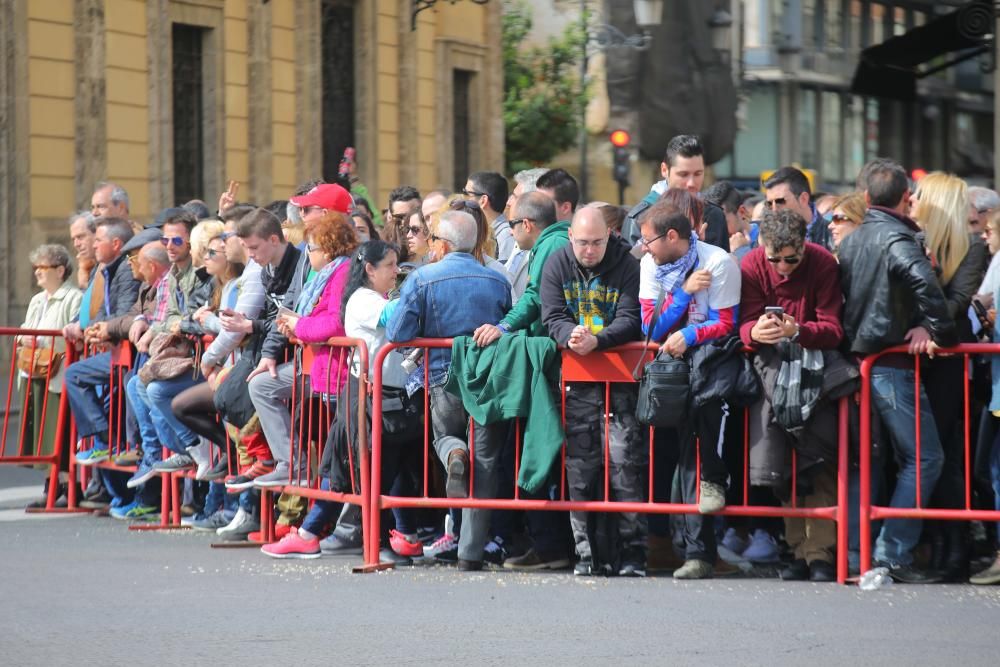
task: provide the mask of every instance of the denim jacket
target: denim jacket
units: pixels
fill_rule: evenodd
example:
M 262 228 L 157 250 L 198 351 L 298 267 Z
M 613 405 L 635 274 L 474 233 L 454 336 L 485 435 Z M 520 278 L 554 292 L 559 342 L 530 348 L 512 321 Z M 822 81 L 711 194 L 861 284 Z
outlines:
M 498 273 L 483 266 L 468 253 L 453 252 L 445 256 L 441 261 L 420 267 L 409 276 L 401 287 L 399 303 L 386 325 L 386 337 L 390 342 L 403 342 L 419 337 L 446 338 L 471 335 L 482 324 L 498 322 L 511 307 L 510 283 Z M 429 350 L 430 386 L 438 386 L 445 382 L 450 364 L 451 348 Z

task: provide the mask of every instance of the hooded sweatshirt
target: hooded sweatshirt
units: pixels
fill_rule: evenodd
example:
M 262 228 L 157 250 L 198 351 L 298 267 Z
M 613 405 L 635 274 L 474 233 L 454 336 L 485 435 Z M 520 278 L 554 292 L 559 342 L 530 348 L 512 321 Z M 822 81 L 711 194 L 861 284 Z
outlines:
M 597 266 L 587 270 L 577 262 L 571 243 L 551 254 L 543 269 L 541 289 L 542 320 L 552 338 L 561 346 L 566 346 L 572 331 L 577 325 L 584 325 L 596 336 L 599 350 L 639 339 L 641 318 L 638 298 L 639 284 L 639 262 L 630 253 L 628 243 L 613 235 L 609 239 L 605 256 Z

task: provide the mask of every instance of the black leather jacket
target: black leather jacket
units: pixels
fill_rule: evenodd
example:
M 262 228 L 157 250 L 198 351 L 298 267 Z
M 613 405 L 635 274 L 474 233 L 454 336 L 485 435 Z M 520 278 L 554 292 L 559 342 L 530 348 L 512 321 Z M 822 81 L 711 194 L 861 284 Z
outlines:
M 960 342 L 975 342 L 971 322 L 967 314 L 972 298 L 977 292 L 982 282 L 990 260 L 989 249 L 978 234 L 969 234 L 969 248 L 963 260 L 952 277 L 951 281 L 943 288 L 950 316 L 955 322 Z
M 892 346 L 903 344 L 906 332 L 916 326 L 924 326 L 939 346 L 952 346 L 958 342 L 954 321 L 932 266 L 916 236 L 918 229 L 913 221 L 890 209 L 872 206 L 867 212 L 862 225 L 842 241 L 838 254 L 841 264 L 842 286 L 845 296 L 843 323 L 845 335 L 852 352 L 863 354 L 875 353 Z

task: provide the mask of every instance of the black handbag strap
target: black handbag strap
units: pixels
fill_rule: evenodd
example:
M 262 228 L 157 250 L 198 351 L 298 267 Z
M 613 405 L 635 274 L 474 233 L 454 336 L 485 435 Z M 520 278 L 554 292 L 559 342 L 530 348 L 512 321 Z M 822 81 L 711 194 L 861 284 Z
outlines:
M 655 326 L 660 313 L 661 308 L 665 299 L 665 289 L 660 294 L 654 307 L 650 322 L 644 342 L 643 350 L 632 373 L 633 377 L 637 382 L 641 379 L 640 368 L 643 364 L 646 353 L 646 349 L 651 339 L 652 332 Z

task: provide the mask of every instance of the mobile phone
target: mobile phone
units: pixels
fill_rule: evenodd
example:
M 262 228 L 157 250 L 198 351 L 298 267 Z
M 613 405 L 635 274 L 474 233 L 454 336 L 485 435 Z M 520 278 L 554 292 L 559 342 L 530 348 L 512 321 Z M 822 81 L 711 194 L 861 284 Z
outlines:
M 777 319 L 782 320 L 784 314 L 783 307 L 775 306 L 765 307 L 765 315 L 773 316 Z
M 985 329 L 989 329 L 993 326 L 989 323 L 988 312 L 984 305 L 976 299 L 972 299 L 971 304 L 980 322 L 981 326 Z
M 277 317 L 280 318 L 288 316 L 295 317 L 299 317 L 294 311 L 282 306 L 278 309 Z

